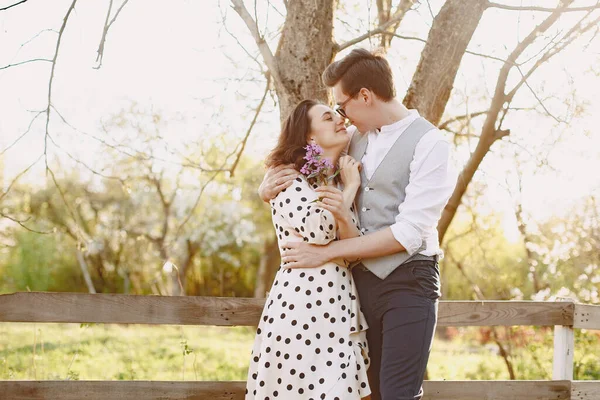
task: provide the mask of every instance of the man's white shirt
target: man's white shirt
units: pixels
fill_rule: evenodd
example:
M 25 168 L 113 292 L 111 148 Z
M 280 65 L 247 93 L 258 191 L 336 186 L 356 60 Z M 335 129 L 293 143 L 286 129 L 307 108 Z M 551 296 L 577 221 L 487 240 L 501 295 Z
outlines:
M 444 206 L 447 202 L 456 184 L 456 171 L 450 163 L 450 144 L 438 129 L 434 128 L 426 133 L 417 144 L 413 159 L 410 164 L 410 171 L 409 182 L 405 190 L 405 198 L 398 208 L 398 213 L 395 219 L 395 223 L 390 227 L 395 238 L 406 250 L 411 256 L 421 247 L 422 240 L 426 242 L 426 249 L 420 253 L 427 256 L 438 255 L 442 257 L 443 253 L 440 248 L 438 239 L 437 224 Z M 406 130 L 411 123 L 421 115 L 415 110 L 409 110 L 409 115 L 398 122 L 386 126 L 382 126 L 380 132 L 374 131 L 368 132 L 368 144 L 364 155 L 361 161 L 366 177 L 370 179 L 394 143 Z M 359 134 L 354 126 L 348 128 L 348 134 Z

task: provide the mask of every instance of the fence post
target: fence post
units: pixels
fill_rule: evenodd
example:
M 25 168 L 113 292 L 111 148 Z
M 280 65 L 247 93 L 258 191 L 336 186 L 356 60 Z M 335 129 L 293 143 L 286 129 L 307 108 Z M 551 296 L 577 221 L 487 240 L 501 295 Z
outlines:
M 560 326 L 558 325 L 554 327 L 554 347 L 553 370 L 552 380 L 573 380 L 574 344 L 574 331 L 572 326 Z M 567 301 L 572 302 L 571 299 L 560 298 L 556 301 Z

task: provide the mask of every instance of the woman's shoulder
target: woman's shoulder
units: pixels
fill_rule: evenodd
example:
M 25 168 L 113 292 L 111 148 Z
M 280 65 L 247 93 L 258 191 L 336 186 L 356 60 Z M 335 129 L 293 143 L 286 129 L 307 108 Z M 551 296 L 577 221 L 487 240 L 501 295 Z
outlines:
M 273 202 L 278 203 L 282 202 L 287 203 L 296 199 L 302 199 L 308 196 L 312 197 L 316 195 L 314 191 L 318 186 L 310 183 L 303 174 L 299 176 L 300 177 L 295 178 L 292 184 L 287 188 L 282 190 L 272 201 Z

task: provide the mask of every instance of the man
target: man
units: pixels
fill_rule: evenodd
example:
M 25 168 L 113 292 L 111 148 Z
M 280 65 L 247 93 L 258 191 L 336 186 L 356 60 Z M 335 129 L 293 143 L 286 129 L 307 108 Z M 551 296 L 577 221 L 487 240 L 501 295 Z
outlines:
M 416 110 L 408 110 L 396 96 L 391 69 L 386 59 L 363 49 L 356 49 L 342 59 L 329 65 L 323 74 L 323 84 L 332 88 L 338 107 L 336 111 L 354 125 L 348 154 L 362 163 L 362 184 L 355 200 L 363 237 L 331 242 L 328 246 L 312 246 L 302 242 L 287 244 L 281 260 L 290 268 L 317 267 L 337 257 L 360 261 L 352 270 L 363 310 L 369 324 L 368 337 L 371 361 L 369 372 L 373 400 L 421 399 L 423 395 L 422 385 L 436 325 L 440 285 L 438 261 L 441 255 L 436 225 L 457 181 L 449 162 L 450 146 L 438 129 L 420 116 Z M 266 202 L 286 187 L 296 174 L 294 170 L 283 168 L 268 172 L 258 191 Z

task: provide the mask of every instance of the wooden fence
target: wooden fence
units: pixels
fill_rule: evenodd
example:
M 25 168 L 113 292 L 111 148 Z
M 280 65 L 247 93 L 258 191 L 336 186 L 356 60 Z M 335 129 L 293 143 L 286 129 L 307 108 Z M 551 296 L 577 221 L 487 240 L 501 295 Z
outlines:
M 441 301 L 439 309 L 438 326 L 554 326 L 554 354 L 553 379 L 549 381 L 425 381 L 426 400 L 504 400 L 555 399 L 600 400 L 600 381 L 573 381 L 574 329 L 600 329 L 600 307 L 568 302 L 496 301 Z M 135 296 L 111 294 L 34 293 L 0 294 L 0 322 L 95 323 L 166 324 L 191 325 L 238 326 L 257 325 L 265 299 L 235 298 Z M 159 399 L 163 400 L 186 399 L 236 400 L 244 398 L 245 383 L 240 381 L 44 381 L 0 381 L 0 399 L 12 400 L 35 399 L 87 400 L 126 399 Z

